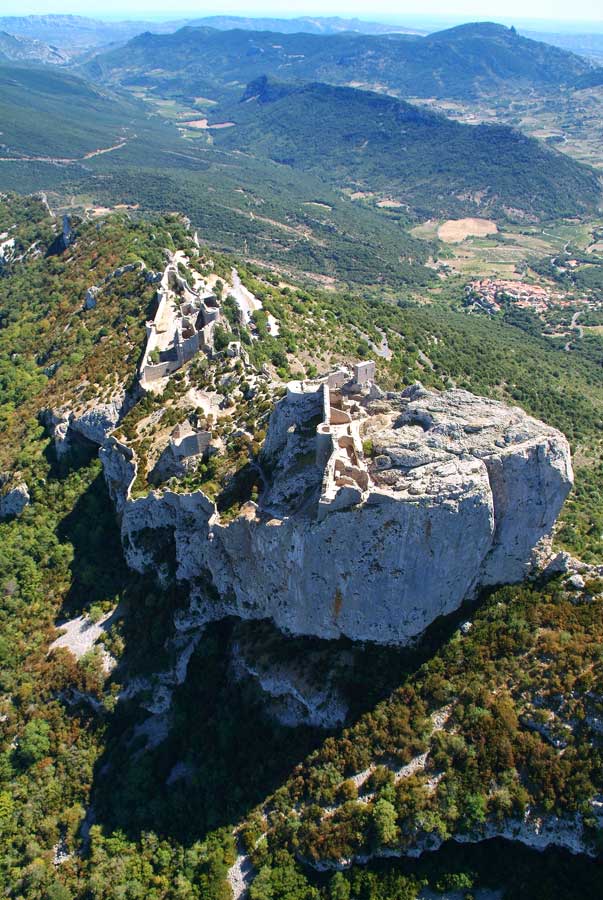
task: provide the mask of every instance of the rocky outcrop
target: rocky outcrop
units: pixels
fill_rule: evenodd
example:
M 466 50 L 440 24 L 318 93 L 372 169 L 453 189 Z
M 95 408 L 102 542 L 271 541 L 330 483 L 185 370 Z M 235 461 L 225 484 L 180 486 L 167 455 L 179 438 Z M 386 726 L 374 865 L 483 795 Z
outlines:
M 49 247 L 46 253 L 47 256 L 60 255 L 70 246 L 76 241 L 76 235 L 72 225 L 72 220 L 68 215 L 64 215 L 62 221 L 62 227 L 61 231 Z
M 315 383 L 291 386 L 273 414 L 265 446 L 266 485 L 259 507 L 249 502 L 232 522 L 222 523 L 214 505 L 201 493 L 154 492 L 134 501 L 128 495 L 133 469 L 120 446 L 109 446 L 102 454 L 107 478 L 120 513 L 125 552 L 130 565 L 139 571 L 157 570 L 159 556 L 172 546 L 174 576 L 191 584 L 190 624 L 230 613 L 245 618 L 271 618 L 284 632 L 402 644 L 412 641 L 437 617 L 455 610 L 482 586 L 521 581 L 532 571 L 534 548 L 551 530 L 573 480 L 568 443 L 561 433 L 526 415 L 522 410 L 456 390 L 439 395 L 417 386 L 383 400 L 372 400 L 373 391 L 344 396 Z
M 0 497 L 0 520 L 8 519 L 18 517 L 30 503 L 30 494 L 26 483 L 22 482 L 17 484 Z
M 120 278 L 125 274 L 135 271 L 145 271 L 145 279 L 148 283 L 152 283 L 156 277 L 156 273 L 147 272 L 144 262 L 142 260 L 135 263 L 126 264 L 116 269 L 110 273 L 101 281 L 99 285 L 94 285 L 87 289 L 84 300 L 84 309 L 89 310 L 93 309 L 97 306 L 98 297 L 104 287 L 116 279 Z
M 43 421 L 53 439 L 57 456 L 61 456 L 69 450 L 70 442 L 75 435 L 100 446 L 106 441 L 110 433 L 118 424 L 132 404 L 132 400 L 122 388 L 116 390 L 110 399 L 101 403 L 96 402 L 76 408 L 66 406 L 56 409 L 48 409 L 42 416 Z

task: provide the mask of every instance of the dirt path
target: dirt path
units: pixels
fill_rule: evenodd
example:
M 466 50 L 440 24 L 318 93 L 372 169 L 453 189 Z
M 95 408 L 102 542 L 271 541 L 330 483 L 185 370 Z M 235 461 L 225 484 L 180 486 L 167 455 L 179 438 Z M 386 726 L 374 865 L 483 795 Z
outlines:
M 40 156 L 0 157 L 0 162 L 46 162 L 56 164 L 67 165 L 91 159 L 98 156 L 118 150 L 124 147 L 129 141 L 123 140 L 116 144 L 106 148 L 101 148 L 91 151 L 80 157 L 74 158 L 68 158 Z
M 583 311 L 578 311 L 573 314 L 571 322 L 571 328 L 577 328 L 579 340 L 583 338 L 584 331 L 583 326 L 578 324 L 578 319 L 581 315 Z
M 250 291 L 243 285 L 238 274 L 237 270 L 233 268 L 231 273 L 232 281 L 232 288 L 231 292 L 235 299 L 244 317 L 244 324 L 248 325 L 254 312 L 262 309 L 264 304 Z M 274 316 L 268 313 L 267 318 L 268 332 L 275 337 L 279 335 L 279 325 Z
M 365 340 L 373 352 L 378 356 L 387 360 L 392 358 L 393 354 L 389 346 L 386 333 L 380 329 L 377 329 L 381 337 L 380 343 L 376 344 L 365 332 L 363 332 L 355 326 L 352 326 L 361 339 Z
M 389 348 L 387 336 L 385 332 L 380 330 L 381 338 L 381 342 L 379 347 L 375 347 L 375 352 L 381 357 L 387 360 L 391 360 L 393 354 L 390 348 Z
M 227 878 L 232 890 L 233 900 L 240 900 L 247 894 L 253 871 L 253 867 L 247 855 L 244 850 L 242 839 L 239 835 L 237 838 L 237 857 L 234 863 L 228 871 Z

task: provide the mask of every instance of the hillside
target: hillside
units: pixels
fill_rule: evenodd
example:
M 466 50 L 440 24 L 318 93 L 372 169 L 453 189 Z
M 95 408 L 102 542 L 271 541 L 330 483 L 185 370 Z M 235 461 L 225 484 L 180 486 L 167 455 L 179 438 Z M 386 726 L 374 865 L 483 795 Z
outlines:
M 67 63 L 68 59 L 67 55 L 58 49 L 38 40 L 15 36 L 6 32 L 0 31 L 0 52 L 7 59 L 17 62 L 21 61 L 46 63 L 57 65 L 63 65 Z
M 92 77 L 130 85 L 146 85 L 174 96 L 198 96 L 200 92 L 215 99 L 263 75 L 302 81 L 318 81 L 368 87 L 377 86 L 404 95 L 430 97 L 470 97 L 498 90 L 517 90 L 524 86 L 543 89 L 571 83 L 590 68 L 587 61 L 566 51 L 527 39 L 502 26 L 488 23 L 462 26 L 425 37 L 395 34 L 380 36 L 346 34 L 330 35 L 293 34 L 280 36 L 277 42 L 272 34 L 239 30 L 222 32 L 207 28 L 184 28 L 172 35 L 143 34 L 130 41 L 126 47 L 100 54 L 85 67 Z
M 250 899 L 415 898 L 420 889 L 506 890 L 509 896 L 572 898 L 597 895 L 601 866 L 582 852 L 577 858 L 529 848 L 576 839 L 580 850 L 596 853 L 601 789 L 601 579 L 588 571 L 572 584 L 564 574 L 546 584 L 503 588 L 432 627 L 419 645 L 406 650 L 284 636 L 263 622 L 201 621 L 190 606 L 190 590 L 208 588 L 202 577 L 192 585 L 174 578 L 171 530 L 158 518 L 138 538 L 156 559 L 162 582 L 127 569 L 121 535 L 98 455 L 98 445 L 117 423 L 119 438 L 145 462 L 133 486 L 145 509 L 178 501 L 187 505 L 188 549 L 195 554 L 193 501 L 200 489 L 222 497 L 221 513 L 240 529 L 243 500 L 260 487 L 248 469 L 266 437 L 266 421 L 288 378 L 319 374 L 369 353 L 385 334 L 392 357 L 377 357 L 379 383 L 395 391 L 420 379 L 435 391 L 456 386 L 518 405 L 568 433 L 576 459 L 600 453 L 603 373 L 595 361 L 556 349 L 542 337 L 437 304 L 403 305 L 366 299 L 363 294 L 312 291 L 199 245 L 178 215 L 137 221 L 106 215 L 89 222 L 73 220 L 73 239 L 62 253 L 46 256 L 61 226 L 36 198 L 1 197 L 0 228 L 11 234 L 17 252 L 0 279 L 0 357 L 3 495 L 16 482 L 28 484 L 29 502 L 19 516 L 0 523 L 1 651 L 0 807 L 3 838 L 0 878 L 27 900 L 144 897 L 153 900 L 228 900 L 250 881 Z M 200 354 L 173 375 L 161 396 L 136 390 L 148 319 L 157 313 L 157 276 L 176 252 L 183 283 L 214 283 L 224 315 L 213 354 Z M 211 398 L 221 453 L 155 487 L 145 479 L 175 425 Z M 601 496 L 576 497 L 588 520 L 582 536 L 587 547 L 599 548 Z M 264 305 L 245 326 L 237 315 L 233 266 L 246 290 Z M 384 853 L 390 860 L 333 872 L 341 857 Z M 309 432 L 283 422 L 282 434 L 304 442 Z M 419 840 L 433 848 L 418 861 L 406 856 Z M 313 467 L 303 453 L 295 461 L 299 478 Z M 323 718 L 299 716 L 300 697 Z M 463 848 L 437 845 L 451 837 L 477 844 Z M 245 353 L 229 357 L 227 340 L 236 337 Z M 480 838 L 503 833 L 509 839 L 493 846 Z M 279 321 L 278 335 L 266 328 L 267 313 Z
M 64 71 L 2 63 L 0 67 L 0 116 L 2 120 L 2 156 L 11 158 L 44 157 L 74 158 L 119 144 L 146 115 L 140 106 L 130 98 L 120 99 Z
M 355 89 L 317 84 L 293 87 L 261 79 L 249 85 L 240 103 L 223 111 L 237 126 L 215 134 L 216 145 L 241 149 L 314 174 L 328 173 L 328 179 L 349 190 L 376 192 L 390 202 L 396 202 L 420 217 L 484 214 L 521 219 L 552 218 L 597 210 L 600 200 L 600 182 L 595 172 L 507 127 L 463 125 L 396 99 Z
M 425 284 L 434 278 L 432 271 L 424 268 L 431 248 L 407 234 L 408 218 L 396 213 L 386 216 L 371 208 L 358 209 L 352 200 L 313 174 L 296 174 L 264 157 L 255 159 L 211 148 L 185 135 L 146 104 L 126 94 L 100 89 L 66 71 L 4 64 L 0 66 L 0 113 L 3 123 L 0 152 L 0 173 L 3 189 L 56 192 L 52 202 L 70 204 L 75 196 L 82 207 L 111 206 L 125 203 L 143 211 L 162 212 L 176 208 L 182 210 L 215 247 L 275 262 L 290 271 L 344 282 L 370 284 Z
M 578 89 L 586 89 L 591 87 L 595 87 L 603 85 L 603 67 L 598 67 L 585 74 L 579 78 L 576 84 Z

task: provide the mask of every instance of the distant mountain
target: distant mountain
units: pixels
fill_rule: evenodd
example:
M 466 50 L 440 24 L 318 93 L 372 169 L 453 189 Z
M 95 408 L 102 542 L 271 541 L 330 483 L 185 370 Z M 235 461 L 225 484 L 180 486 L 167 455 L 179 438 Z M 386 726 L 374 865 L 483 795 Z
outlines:
M 4 30 L 14 35 L 41 41 L 75 54 L 91 48 L 118 42 L 125 42 L 140 33 L 150 29 L 163 30 L 163 25 L 146 22 L 106 22 L 80 16 L 66 15 L 32 15 L 30 16 L 14 16 L 0 17 L 0 30 Z M 168 30 L 173 31 L 176 26 L 172 25 Z
M 525 36 L 538 41 L 543 41 L 549 44 L 563 48 L 591 60 L 600 65 L 603 64 L 603 33 L 570 34 L 521 31 Z
M 223 30 L 242 29 L 250 31 L 267 31 L 287 34 L 292 33 L 327 34 L 335 34 L 345 32 L 353 32 L 376 35 L 392 33 L 421 34 L 426 33 L 417 30 L 398 25 L 369 22 L 357 18 L 349 19 L 338 17 L 301 17 L 289 19 L 277 18 L 263 18 L 232 16 L 210 16 L 188 20 L 186 24 L 193 27 L 204 26 Z
M 14 35 L 0 31 L 0 52 L 3 58 L 14 61 L 31 61 L 59 65 L 65 65 L 68 61 L 68 56 L 57 48 L 37 40 Z
M 602 192 L 597 173 L 506 126 L 467 126 L 391 97 L 359 90 L 316 83 L 298 87 L 272 82 L 263 78 L 250 85 L 237 109 L 228 112 L 236 127 L 214 132 L 216 145 L 268 157 L 274 161 L 324 177 L 342 187 L 390 198 L 421 217 L 481 214 L 533 220 L 595 211 Z
M 218 97 L 242 87 L 263 74 L 302 82 L 317 81 L 399 92 L 407 96 L 467 98 L 511 88 L 532 87 L 539 89 L 571 84 L 591 68 L 587 61 L 566 51 L 521 37 L 512 29 L 488 23 L 461 26 L 424 37 L 414 35 L 392 34 L 378 36 L 347 33 L 334 35 L 281 34 L 276 41 L 273 33 L 186 27 L 172 35 L 142 34 L 123 47 L 98 55 L 84 70 L 92 77 L 129 85 L 145 85 L 173 95 Z
M 160 22 L 129 20 L 115 22 L 97 20 L 89 17 L 69 15 L 0 16 L 0 29 L 12 34 L 55 45 L 73 54 L 94 48 L 117 43 L 124 43 L 137 35 L 148 31 L 155 33 L 172 33 L 187 25 L 212 27 L 221 30 L 240 28 L 252 31 L 267 31 L 283 33 L 293 33 L 334 34 L 349 31 L 368 34 L 384 34 L 393 32 L 417 34 L 422 32 L 400 26 L 368 22 L 358 19 L 345 19 L 337 17 L 307 17 L 291 19 L 226 16 L 216 16 Z

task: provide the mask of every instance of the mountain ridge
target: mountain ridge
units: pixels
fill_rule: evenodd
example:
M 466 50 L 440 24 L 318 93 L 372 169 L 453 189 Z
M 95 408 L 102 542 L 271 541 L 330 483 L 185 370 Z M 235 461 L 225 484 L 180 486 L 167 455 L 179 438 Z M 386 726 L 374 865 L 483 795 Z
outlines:
M 470 24 L 423 37 L 395 33 L 379 36 L 345 33 L 333 35 L 281 34 L 276 44 L 272 33 L 252 32 L 239 29 L 223 32 L 214 29 L 186 27 L 172 34 L 160 35 L 148 32 L 133 39 L 123 48 L 99 54 L 84 68 L 90 76 L 118 83 L 165 87 L 175 95 L 191 96 L 200 89 L 213 91 L 215 96 L 225 93 L 223 82 L 235 82 L 243 85 L 264 74 L 289 80 L 317 81 L 364 86 L 379 84 L 383 89 L 413 96 L 475 97 L 489 90 L 517 88 L 522 84 L 543 88 L 571 84 L 593 68 L 586 60 L 567 51 L 522 37 L 512 30 L 492 23 Z
M 16 36 L 0 29 L 0 51 L 5 59 L 17 62 L 37 62 L 58 65 L 65 65 L 68 61 L 68 56 L 56 47 L 50 45 L 36 39 L 32 39 L 21 36 Z
M 215 134 L 216 145 L 233 149 L 240 146 L 292 167 L 318 174 L 327 166 L 329 178 L 345 188 L 380 192 L 422 217 L 481 213 L 528 220 L 571 214 L 581 209 L 596 211 L 601 194 L 600 178 L 594 171 L 504 125 L 464 125 L 423 108 L 383 94 L 316 82 L 301 86 L 279 82 L 263 77 L 249 84 L 240 102 L 226 109 L 236 127 Z

